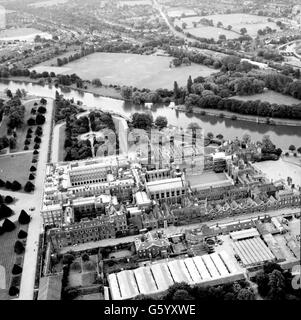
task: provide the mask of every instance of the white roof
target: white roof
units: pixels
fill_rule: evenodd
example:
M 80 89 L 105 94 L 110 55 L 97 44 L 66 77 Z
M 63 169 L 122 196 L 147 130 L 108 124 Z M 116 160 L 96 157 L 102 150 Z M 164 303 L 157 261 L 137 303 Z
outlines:
M 140 192 L 142 191 L 135 193 L 135 198 L 138 206 L 139 205 L 147 205 L 151 203 L 151 201 L 146 193 L 147 192 Z
M 140 293 L 143 294 L 151 294 L 157 292 L 158 290 L 156 283 L 153 277 L 151 272 L 150 267 L 142 267 L 134 270 L 134 272 Z
M 235 231 L 230 233 L 230 237 L 235 241 L 235 240 L 239 240 L 252 237 L 259 237 L 260 235 L 256 228 L 249 228 L 251 229 L 246 229 L 239 231 Z
M 150 192 L 164 191 L 166 190 L 175 189 L 179 189 L 183 187 L 184 185 L 182 178 L 170 178 L 172 179 L 167 179 L 152 181 L 147 183 L 147 186 Z

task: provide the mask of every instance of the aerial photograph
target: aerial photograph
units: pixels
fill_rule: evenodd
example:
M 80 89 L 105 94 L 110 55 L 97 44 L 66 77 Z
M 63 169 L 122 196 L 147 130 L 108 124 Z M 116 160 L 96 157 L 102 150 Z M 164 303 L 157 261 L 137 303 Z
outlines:
M 0 302 L 19 300 L 98 300 L 101 315 L 134 317 L 189 314 L 201 319 L 196 307 L 205 301 L 267 300 L 301 300 L 300 266 L 301 184 L 301 0 L 4 0 L 0 0 Z

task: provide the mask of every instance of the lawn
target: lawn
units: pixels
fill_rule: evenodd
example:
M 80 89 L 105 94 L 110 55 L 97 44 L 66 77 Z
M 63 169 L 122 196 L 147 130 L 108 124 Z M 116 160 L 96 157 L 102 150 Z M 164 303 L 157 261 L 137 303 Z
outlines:
M 230 31 L 227 36 L 227 31 L 221 28 L 217 28 L 207 29 L 207 37 L 210 38 L 216 36 L 216 32 L 218 32 L 213 30 L 216 29 L 222 33 L 220 34 L 225 34 L 227 38 L 230 38 L 232 33 L 234 38 L 237 38 L 241 28 L 246 28 L 249 35 L 253 37 L 257 37 L 257 32 L 259 29 L 263 29 L 268 26 L 279 31 L 279 27 L 273 22 L 268 22 L 268 18 L 260 16 L 247 14 L 242 14 L 238 13 L 236 14 L 223 14 L 211 15 L 203 17 L 210 20 L 212 19 L 215 26 L 216 26 L 218 22 L 222 22 L 224 27 L 231 25 L 234 32 Z M 180 24 L 185 21 L 187 24 L 187 31 L 193 33 L 194 27 L 192 30 L 192 22 L 199 22 L 202 17 L 200 15 L 195 17 L 189 17 L 181 19 Z M 209 27 L 207 27 L 200 25 L 198 29 L 205 29 Z
M 175 80 L 181 86 L 186 85 L 189 74 L 193 78 L 200 76 L 207 76 L 218 71 L 201 65 L 193 64 L 190 66 L 182 66 L 178 68 L 169 68 L 169 64 L 172 59 L 171 57 L 138 55 L 136 54 L 114 53 L 95 53 L 93 54 L 63 66 L 62 73 L 68 74 L 77 73 L 82 79 L 89 80 L 99 77 L 104 84 L 114 84 L 135 86 L 139 88 L 147 88 L 151 89 L 164 88 L 172 89 Z
M 40 36 L 45 38 L 50 39 L 52 38 L 51 34 L 46 33 L 33 28 L 16 28 L 14 29 L 8 29 L 0 31 L 0 40 L 8 41 L 19 40 L 24 40 L 33 41 L 36 35 L 40 35 Z
M 0 289 L 0 300 L 7 300 L 13 298 L 8 295 L 8 292 L 12 278 L 11 271 L 16 260 L 17 256 L 14 252 L 14 245 L 17 239 L 17 234 L 21 228 L 27 232 L 28 228 L 28 225 L 21 227 L 18 223 L 14 223 L 16 224 L 16 228 L 14 231 L 3 234 L 0 238 L 0 266 L 4 266 L 5 270 L 6 289 Z M 21 257 L 20 261 L 20 265 L 22 266 L 23 262 L 22 256 L 20 254 L 18 257 Z M 2 283 L 3 279 L 0 279 L 0 283 Z
M 195 175 L 187 175 L 187 180 L 189 181 L 192 188 L 200 186 L 215 185 L 224 185 L 230 183 L 230 181 L 228 177 L 227 177 L 225 173 L 205 172 L 203 172 L 203 173 Z
M 29 170 L 31 166 L 31 162 L 33 157 L 32 152 L 26 152 L 28 153 L 17 154 L 13 154 L 5 156 L 0 157 L 0 177 L 3 181 L 7 181 L 7 180 L 12 182 L 16 179 L 23 187 L 28 180 L 30 172 Z
M 300 104 L 301 102 L 301 101 L 290 96 L 279 93 L 271 90 L 268 90 L 264 92 L 265 93 L 250 95 L 252 96 L 238 96 L 230 97 L 239 100 L 245 101 L 252 100 L 250 101 L 258 100 L 267 102 L 272 103 L 289 105 Z
M 24 150 L 24 143 L 26 139 L 27 131 L 29 127 L 27 124 L 27 120 L 31 117 L 35 118 L 35 114 L 33 117 L 31 114 L 31 110 L 34 106 L 34 102 L 38 102 L 38 106 L 36 108 L 40 107 L 39 100 L 40 99 L 35 99 L 27 101 L 22 101 L 25 107 L 24 122 L 21 127 L 16 130 L 17 135 L 16 142 L 16 147 L 15 149 L 11 149 L 10 152 L 13 153 L 19 152 Z M 8 120 L 5 116 L 0 127 L 0 136 L 8 135 L 7 134 L 7 126 L 6 124 Z M 35 137 L 34 133 L 35 129 L 38 126 L 32 126 L 33 131 L 32 136 L 31 142 L 28 146 L 29 150 L 33 150 L 34 144 L 34 137 Z
M 65 140 L 65 134 L 66 124 L 64 124 L 60 127 L 59 132 L 59 138 L 60 136 L 59 142 L 59 146 L 58 151 L 59 149 L 58 159 L 59 163 L 60 161 L 64 161 L 65 155 L 66 154 L 64 146 Z

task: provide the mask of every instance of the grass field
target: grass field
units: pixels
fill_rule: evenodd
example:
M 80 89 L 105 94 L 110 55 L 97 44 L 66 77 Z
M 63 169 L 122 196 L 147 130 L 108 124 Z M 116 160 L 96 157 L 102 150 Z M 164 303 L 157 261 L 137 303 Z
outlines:
M 238 96 L 230 97 L 239 100 L 245 101 L 252 100 L 252 101 L 257 100 L 265 101 L 271 103 L 283 104 L 288 105 L 301 104 L 301 101 L 290 96 L 284 95 L 280 93 L 270 90 L 268 90 L 263 93 L 249 96 Z
M 169 64 L 172 58 L 160 56 L 149 56 L 133 54 L 117 53 L 95 53 L 79 60 L 70 63 L 64 66 L 61 72 L 70 74 L 75 73 L 79 75 L 82 79 L 89 80 L 99 77 L 104 84 L 108 84 L 131 85 L 140 88 L 147 88 L 151 89 L 164 88 L 173 88 L 174 81 L 177 81 L 180 86 L 186 85 L 189 74 L 193 78 L 200 76 L 207 76 L 218 71 L 204 66 L 193 64 L 190 66 L 182 66 L 178 68 L 169 68 Z
M 30 172 L 29 170 L 32 164 L 31 163 L 33 156 L 31 151 L 26 153 L 18 154 L 13 154 L 5 156 L 0 157 L 0 178 L 4 181 L 12 181 L 17 180 L 23 187 L 28 180 Z
M 0 40 L 10 41 L 17 40 L 23 41 L 21 40 L 33 41 L 36 35 L 40 35 L 40 36 L 45 38 L 50 39 L 52 38 L 51 34 L 43 32 L 33 28 L 17 28 L 15 29 L 9 29 L 0 31 Z
M 15 242 L 17 239 L 17 235 L 20 229 L 24 229 L 27 233 L 28 227 L 29 226 L 22 226 L 21 228 L 18 222 L 16 222 L 16 228 L 14 231 L 7 233 L 3 234 L 0 238 L 0 266 L 2 265 L 5 269 L 5 271 L 6 289 L 1 289 L 0 287 L 0 300 L 7 300 L 13 298 L 8 295 L 8 289 L 9 291 L 10 284 L 12 277 L 11 271 L 16 260 L 17 255 L 14 252 L 14 246 Z
M 215 38 L 218 33 L 225 34 L 227 38 L 237 38 L 241 28 L 246 28 L 249 35 L 253 37 L 257 37 L 257 32 L 259 29 L 263 29 L 268 26 L 274 29 L 279 30 L 278 26 L 273 22 L 268 22 L 268 18 L 266 17 L 259 16 L 247 14 L 235 14 L 221 14 L 205 16 L 206 19 L 213 20 L 214 26 L 216 26 L 218 22 L 222 22 L 224 27 L 231 25 L 233 31 L 225 30 L 221 28 L 209 27 L 199 25 L 198 28 L 193 28 L 193 22 L 199 22 L 202 17 L 200 16 L 183 18 L 177 23 L 181 27 L 182 22 L 187 23 L 187 31 L 193 34 L 198 35 L 202 37 Z

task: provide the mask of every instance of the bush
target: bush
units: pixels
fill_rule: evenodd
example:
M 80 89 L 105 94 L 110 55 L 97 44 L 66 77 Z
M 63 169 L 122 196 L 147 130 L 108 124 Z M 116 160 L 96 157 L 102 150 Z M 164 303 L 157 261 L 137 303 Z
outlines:
M 5 197 L 4 201 L 6 204 L 10 204 L 15 200 L 10 196 L 9 195 Z
M 2 228 L 4 231 L 5 232 L 9 232 L 13 231 L 16 227 L 14 223 L 8 219 L 5 219 L 3 223 Z
M 23 225 L 26 224 L 28 224 L 29 223 L 31 219 L 30 217 L 25 210 L 21 210 L 21 212 L 18 219 L 18 222 Z
M 15 243 L 14 248 L 14 252 L 17 254 L 22 254 L 25 250 L 23 243 L 21 241 L 17 240 Z
M 9 290 L 9 296 L 15 296 L 19 294 L 19 289 L 17 287 L 13 286 L 11 286 Z
M 20 230 L 18 234 L 18 239 L 23 239 L 27 238 L 27 234 L 28 235 L 26 231 L 22 230 Z

